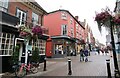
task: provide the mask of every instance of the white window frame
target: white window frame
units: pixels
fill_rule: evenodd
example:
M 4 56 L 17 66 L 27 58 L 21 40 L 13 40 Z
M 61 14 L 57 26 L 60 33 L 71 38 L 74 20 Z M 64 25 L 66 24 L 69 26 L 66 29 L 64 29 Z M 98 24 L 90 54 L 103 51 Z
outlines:
M 75 29 L 71 28 L 71 36 L 74 37 L 74 30 Z
M 46 51 L 46 40 L 38 39 L 35 43 L 34 41 L 35 45 L 34 46 L 38 48 L 40 53 L 38 54 L 41 55 L 45 55 Z M 33 46 L 33 42 L 32 40 L 32 44 Z
M 32 13 L 32 21 L 34 25 L 37 24 L 38 24 L 39 20 L 39 15 L 33 12 Z
M 67 18 L 67 13 L 65 12 L 61 12 L 61 19 L 62 19 L 66 20 Z
M 0 0 L 0 10 L 6 12 L 8 11 L 8 6 L 9 0 Z
M 8 55 L 12 55 L 14 43 L 15 35 L 13 34 L 0 32 L 1 33 L 0 38 L 0 53 L 1 51 L 0 56 Z M 4 34 L 4 35 L 3 36 L 3 34 Z M 8 37 L 8 35 L 9 35 L 9 36 Z
M 70 18 L 70 24 L 73 24 L 73 20 L 74 19 Z
M 16 13 L 17 11 L 16 15 L 20 20 L 19 26 L 20 25 L 25 25 L 25 24 L 27 17 L 27 13 L 17 8 L 17 9 Z M 24 13 L 24 18 L 23 16 Z M 19 14 L 20 12 L 20 16 Z
M 67 25 L 61 25 L 61 35 L 66 35 L 67 35 L 68 31 L 67 33 Z M 64 31 L 66 27 L 66 33 L 64 34 Z

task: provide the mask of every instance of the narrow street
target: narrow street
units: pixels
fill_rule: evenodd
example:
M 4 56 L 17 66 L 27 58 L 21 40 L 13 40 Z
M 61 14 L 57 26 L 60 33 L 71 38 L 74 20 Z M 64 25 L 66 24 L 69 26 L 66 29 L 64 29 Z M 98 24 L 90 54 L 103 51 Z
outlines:
M 107 76 L 107 70 L 106 59 L 110 59 L 110 64 L 112 77 L 114 75 L 113 68 L 114 70 L 113 62 L 112 58 L 108 55 L 94 55 L 96 54 L 92 52 L 90 56 L 89 57 L 88 56 L 89 60 L 88 62 L 80 62 L 79 59 L 79 55 L 75 56 L 71 56 L 70 59 L 71 57 L 72 67 L 72 75 L 70 76 Z M 47 71 L 43 71 L 43 62 L 41 65 L 38 73 L 34 74 L 27 75 L 30 76 L 68 76 L 68 63 L 67 61 L 68 57 L 64 58 L 55 58 L 47 59 Z

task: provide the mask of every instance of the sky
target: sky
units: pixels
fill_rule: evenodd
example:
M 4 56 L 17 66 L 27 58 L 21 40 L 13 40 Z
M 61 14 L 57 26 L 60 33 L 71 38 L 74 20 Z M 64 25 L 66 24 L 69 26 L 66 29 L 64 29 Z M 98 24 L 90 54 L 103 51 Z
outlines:
M 34 0 L 39 3 L 37 4 L 41 4 L 40 5 L 45 11 L 50 12 L 60 9 L 64 9 L 69 11 L 73 16 L 79 16 L 79 21 L 84 21 L 85 18 L 88 24 L 91 28 L 93 32 L 94 37 L 97 39 L 98 39 L 98 41 L 104 44 L 105 44 L 106 40 L 106 33 L 107 33 L 103 27 L 101 34 L 100 32 L 99 32 L 97 24 L 94 20 L 96 12 L 98 13 L 102 11 L 100 10 L 107 8 L 105 7 L 109 7 L 112 12 L 113 12 L 114 8 L 115 8 L 115 4 L 116 0 Z

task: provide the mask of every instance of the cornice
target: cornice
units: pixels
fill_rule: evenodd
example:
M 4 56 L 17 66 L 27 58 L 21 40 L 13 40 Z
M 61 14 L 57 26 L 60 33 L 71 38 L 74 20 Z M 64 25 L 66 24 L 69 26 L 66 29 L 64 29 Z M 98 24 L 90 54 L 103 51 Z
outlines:
M 32 12 L 38 13 L 36 14 L 43 15 L 44 14 L 44 10 L 43 10 L 39 7 L 33 4 L 31 4 L 33 3 L 28 0 L 13 0 L 16 2 L 20 2 L 21 3 L 32 10 L 34 11 Z

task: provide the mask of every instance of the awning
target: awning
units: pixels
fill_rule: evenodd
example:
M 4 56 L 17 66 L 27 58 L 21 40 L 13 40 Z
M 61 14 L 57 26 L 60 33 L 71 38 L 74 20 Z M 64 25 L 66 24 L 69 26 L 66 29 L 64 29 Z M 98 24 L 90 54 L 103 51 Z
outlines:
M 62 36 L 64 35 L 60 36 L 51 36 L 51 39 L 66 39 L 74 42 L 77 41 L 73 38 L 68 36 Z

